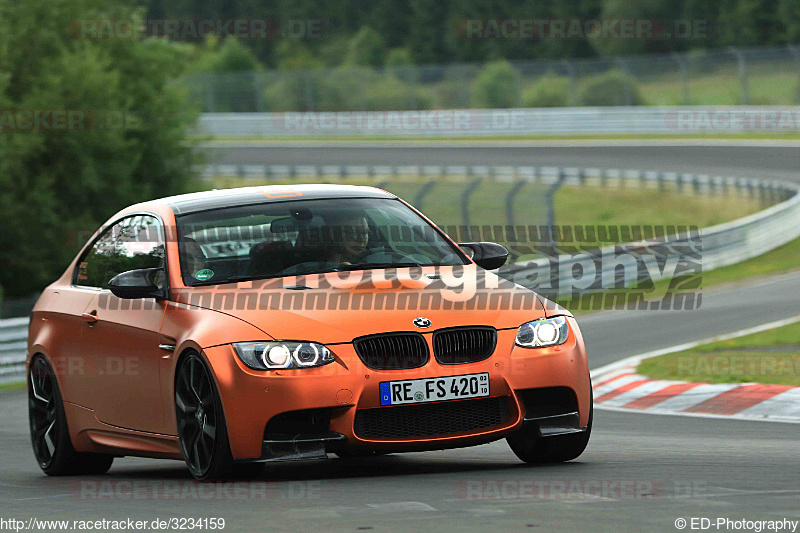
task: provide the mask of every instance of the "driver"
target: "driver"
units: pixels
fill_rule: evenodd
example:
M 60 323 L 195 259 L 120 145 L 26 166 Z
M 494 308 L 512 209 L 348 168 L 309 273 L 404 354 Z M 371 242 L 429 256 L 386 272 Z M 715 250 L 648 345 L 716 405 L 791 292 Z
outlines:
M 358 263 L 366 250 L 369 238 L 369 226 L 365 216 L 357 214 L 349 214 L 329 220 L 333 238 L 331 242 L 326 244 L 323 253 L 323 260 L 333 263 L 349 265 Z

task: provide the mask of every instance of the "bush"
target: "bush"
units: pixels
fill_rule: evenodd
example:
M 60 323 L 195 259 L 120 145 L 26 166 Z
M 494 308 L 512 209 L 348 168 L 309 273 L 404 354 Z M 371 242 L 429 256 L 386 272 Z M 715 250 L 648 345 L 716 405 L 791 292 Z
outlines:
M 335 69 L 311 71 L 279 72 L 273 81 L 267 84 L 264 95 L 266 107 L 271 111 L 330 111 L 397 110 L 429 109 L 432 105 L 432 99 L 426 92 L 417 88 L 391 73 L 382 73 L 366 68 L 344 66 Z
M 522 99 L 522 105 L 525 107 L 563 107 L 569 105 L 569 92 L 570 78 L 549 73 L 538 78 L 528 89 L 523 92 Z
M 301 71 L 279 71 L 275 73 L 269 73 L 264 83 L 263 105 L 266 111 L 276 112 L 295 111 L 306 111 L 313 110 L 310 106 L 308 91 L 312 89 L 311 103 L 316 102 L 316 94 L 315 85 L 306 81 L 307 72 Z
M 612 70 L 602 74 L 586 79 L 579 94 L 578 104 L 585 106 L 611 106 L 642 105 L 644 101 L 634 80 L 631 76 L 618 70 Z
M 264 110 L 277 112 L 292 111 L 313 111 L 318 110 L 318 102 L 320 98 L 320 81 L 325 71 L 321 69 L 322 63 L 303 43 L 283 41 L 276 46 L 277 70 L 267 72 L 263 79 L 263 102 Z
M 317 79 L 319 89 L 317 105 L 317 110 L 325 111 L 362 110 L 365 106 L 365 93 L 368 87 L 379 81 L 379 75 L 371 69 L 344 66 L 327 71 Z
M 413 65 L 413 62 L 410 50 L 407 48 L 399 47 L 397 48 L 393 48 L 389 50 L 386 56 L 385 65 L 387 67 L 401 67 Z
M 348 52 L 350 36 L 347 34 L 340 34 L 327 35 L 324 39 L 320 40 L 319 44 L 316 48 L 315 57 L 324 67 L 333 67 L 341 64 Z
M 510 108 L 519 106 L 519 74 L 506 60 L 500 60 L 488 64 L 474 81 L 471 89 L 472 93 L 472 105 L 476 108 Z
M 280 41 L 276 47 L 275 52 L 277 60 L 277 70 L 317 69 L 323 66 L 322 62 L 315 53 L 308 49 L 303 43 L 295 41 Z
M 432 100 L 428 94 L 415 88 L 406 82 L 391 74 L 382 77 L 380 81 L 366 88 L 365 101 L 367 110 L 416 110 L 429 109 L 432 105 Z

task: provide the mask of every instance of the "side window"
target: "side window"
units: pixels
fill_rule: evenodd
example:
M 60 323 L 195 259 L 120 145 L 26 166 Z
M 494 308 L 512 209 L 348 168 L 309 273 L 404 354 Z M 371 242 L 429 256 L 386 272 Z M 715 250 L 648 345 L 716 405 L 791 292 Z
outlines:
M 154 216 L 144 215 L 125 218 L 106 230 L 89 251 L 78 264 L 74 280 L 77 285 L 107 289 L 110 280 L 116 275 L 126 271 L 147 268 L 163 268 L 165 263 L 165 248 L 158 220 Z

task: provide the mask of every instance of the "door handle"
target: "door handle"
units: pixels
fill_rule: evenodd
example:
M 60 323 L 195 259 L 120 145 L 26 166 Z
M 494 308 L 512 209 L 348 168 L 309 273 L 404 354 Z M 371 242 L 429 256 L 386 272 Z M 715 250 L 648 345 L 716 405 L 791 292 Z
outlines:
M 96 313 L 96 311 L 93 311 L 89 313 L 82 313 L 81 317 L 85 321 L 90 325 L 91 325 L 95 324 L 98 320 L 99 319 Z

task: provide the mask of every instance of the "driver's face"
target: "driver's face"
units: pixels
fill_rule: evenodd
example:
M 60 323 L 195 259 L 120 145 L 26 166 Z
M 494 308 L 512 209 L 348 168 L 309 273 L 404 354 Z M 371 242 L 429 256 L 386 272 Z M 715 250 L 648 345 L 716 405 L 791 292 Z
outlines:
M 357 216 L 342 222 L 343 232 L 343 241 L 342 248 L 345 253 L 356 256 L 364 252 L 367 246 L 369 235 L 369 225 L 364 217 Z

